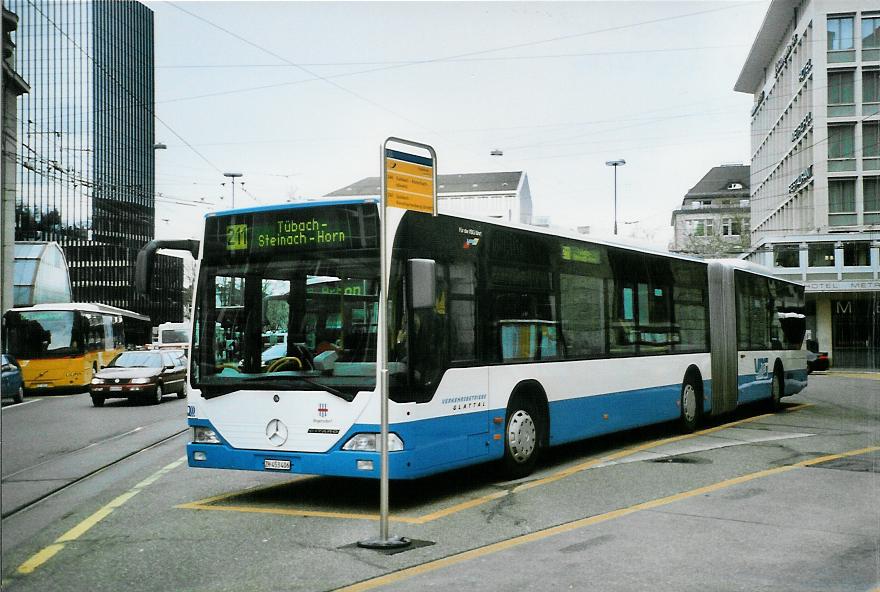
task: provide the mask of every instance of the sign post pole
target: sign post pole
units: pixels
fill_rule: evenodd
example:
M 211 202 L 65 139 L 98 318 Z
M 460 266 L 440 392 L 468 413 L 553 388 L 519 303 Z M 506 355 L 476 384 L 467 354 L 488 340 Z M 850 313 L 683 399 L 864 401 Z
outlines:
M 379 324 L 377 332 L 378 347 L 377 382 L 380 394 L 380 432 L 377 447 L 380 454 L 380 521 L 379 538 L 357 542 L 358 546 L 373 549 L 390 549 L 408 546 L 412 543 L 406 537 L 389 536 L 389 456 L 388 451 L 389 419 L 388 364 L 389 350 L 388 325 L 389 315 L 388 306 L 390 245 L 387 232 L 388 226 L 388 207 L 392 207 L 430 213 L 437 216 L 436 173 L 436 153 L 431 146 L 389 136 L 382 146 L 382 161 L 380 223 L 380 275 Z M 417 148 L 427 152 L 429 157 L 415 155 L 388 148 L 389 142 Z

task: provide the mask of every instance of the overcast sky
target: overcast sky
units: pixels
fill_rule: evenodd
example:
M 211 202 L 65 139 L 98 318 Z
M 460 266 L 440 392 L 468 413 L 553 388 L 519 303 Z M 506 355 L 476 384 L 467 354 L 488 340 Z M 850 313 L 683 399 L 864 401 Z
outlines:
M 688 190 L 714 165 L 748 162 L 751 97 L 732 90 L 769 2 L 613 2 L 438 2 L 146 2 L 155 14 L 156 139 L 169 147 L 157 152 L 157 238 L 200 237 L 205 212 L 230 207 L 232 192 L 222 172 L 242 172 L 245 190 L 236 187 L 235 206 L 263 205 L 323 195 L 380 172 L 379 147 L 388 135 L 429 143 L 437 150 L 439 174 L 518 170 L 528 173 L 535 212 L 560 226 L 590 225 L 595 235 L 610 235 L 613 223 L 613 173 L 606 160 L 625 158 L 618 179 L 618 217 L 621 236 L 635 235 L 665 249 L 671 237 L 670 216 Z

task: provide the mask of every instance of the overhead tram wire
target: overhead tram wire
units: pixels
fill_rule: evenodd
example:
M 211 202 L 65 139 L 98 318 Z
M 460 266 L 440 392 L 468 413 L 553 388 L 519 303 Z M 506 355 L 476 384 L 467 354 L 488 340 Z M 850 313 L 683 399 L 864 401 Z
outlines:
M 100 64 L 46 14 L 39 7 L 33 0 L 28 0 L 28 3 L 39 13 L 75 47 L 97 68 L 107 75 L 113 82 L 151 115 L 155 120 L 160 122 L 176 137 L 188 147 L 193 152 L 218 172 L 222 173 L 222 169 L 218 167 L 197 150 L 184 138 L 175 130 L 158 116 L 150 105 L 144 103 L 140 98 L 136 96 L 115 77 L 112 72 Z
M 417 127 L 438 135 L 444 135 L 440 132 L 431 129 L 423 124 L 390 109 L 386 106 L 339 84 L 264 47 L 241 36 L 236 33 L 186 9 L 173 2 L 169 2 L 170 5 L 187 14 L 231 36 L 236 39 L 261 51 L 275 58 L 291 65 L 301 70 L 307 74 L 328 84 L 339 90 L 371 105 L 380 110 L 392 115 Z
M 749 5 L 744 3 L 648 20 L 551 38 L 469 52 L 436 58 L 430 58 L 400 64 L 396 64 L 349 73 L 326 76 L 317 75 L 301 65 L 290 61 L 210 21 L 183 8 L 172 2 L 167 2 L 172 6 L 248 44 L 308 73 L 314 77 L 344 90 L 344 88 L 332 82 L 333 78 L 378 72 L 427 64 L 454 61 L 474 56 L 543 44 L 632 28 L 737 8 Z M 166 100 L 163 103 L 214 97 L 226 95 L 307 83 L 312 80 L 299 80 L 247 88 Z M 360 96 L 355 93 L 346 89 L 346 92 Z M 370 99 L 364 99 L 374 104 Z
M 559 59 L 579 57 L 595 57 L 619 55 L 635 55 L 678 52 L 701 51 L 713 49 L 721 49 L 742 48 L 748 46 L 741 44 L 714 46 L 700 46 L 681 48 L 667 48 L 636 50 L 628 50 L 601 52 L 584 52 L 580 53 L 515 56 L 482 57 L 476 58 L 445 58 L 440 61 L 446 63 L 490 61 L 513 61 L 547 59 Z M 224 69 L 247 68 L 280 68 L 293 67 L 288 64 L 184 64 L 180 65 L 156 66 L 155 69 Z M 304 63 L 299 65 L 309 67 L 330 67 L 380 65 L 395 66 L 406 66 L 424 64 L 426 60 L 393 60 L 372 62 L 326 62 Z M 355 72 L 336 75 L 334 77 L 355 75 L 371 71 Z

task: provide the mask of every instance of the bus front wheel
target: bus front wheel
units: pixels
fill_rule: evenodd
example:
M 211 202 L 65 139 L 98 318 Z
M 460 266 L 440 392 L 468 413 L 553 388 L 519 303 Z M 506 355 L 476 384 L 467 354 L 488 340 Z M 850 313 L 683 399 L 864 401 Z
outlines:
M 539 413 L 534 403 L 528 399 L 517 398 L 508 407 L 505 425 L 505 445 L 503 462 L 505 475 L 513 479 L 524 477 L 532 473 L 537 462 L 540 445 L 542 438 L 542 423 L 539 417 Z

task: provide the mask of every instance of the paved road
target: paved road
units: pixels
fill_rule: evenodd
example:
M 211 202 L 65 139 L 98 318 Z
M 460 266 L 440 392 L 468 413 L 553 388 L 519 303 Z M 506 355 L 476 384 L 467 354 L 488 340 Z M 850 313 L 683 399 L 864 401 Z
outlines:
M 94 408 L 87 392 L 73 395 L 28 397 L 23 404 L 4 406 L 0 420 L 3 444 L 0 453 L 2 460 L 2 513 L 4 517 L 66 485 L 144 448 L 186 429 L 185 402 L 168 395 L 159 406 L 143 405 L 122 400 L 109 400 L 103 408 Z
M 187 433 L 131 457 L 3 521 L 3 590 L 219 590 L 442 589 L 751 590 L 871 590 L 880 587 L 880 456 L 880 377 L 812 376 L 809 390 L 787 401 L 787 411 L 772 415 L 753 407 L 684 438 L 665 425 L 553 449 L 534 476 L 517 482 L 501 482 L 484 466 L 392 487 L 392 532 L 416 539 L 415 548 L 390 556 L 358 548 L 353 543 L 377 535 L 375 482 L 189 469 L 181 462 Z

